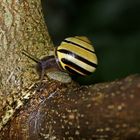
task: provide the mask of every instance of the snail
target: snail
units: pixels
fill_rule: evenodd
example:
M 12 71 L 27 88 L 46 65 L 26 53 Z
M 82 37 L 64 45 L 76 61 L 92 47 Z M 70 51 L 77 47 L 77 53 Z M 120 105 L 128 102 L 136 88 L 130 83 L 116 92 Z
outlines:
M 28 51 L 23 50 L 22 53 L 37 63 L 37 70 L 40 74 L 40 79 L 44 79 L 43 78 L 46 70 L 55 69 L 59 71 L 63 71 L 71 75 L 79 75 L 84 76 L 92 74 L 96 69 L 98 64 L 97 56 L 96 56 L 94 48 L 90 41 L 87 37 L 83 36 L 76 36 L 74 37 L 69 37 L 63 40 L 59 46 L 55 48 L 54 55 L 43 57 L 45 58 L 39 59 L 37 58 L 27 52 Z

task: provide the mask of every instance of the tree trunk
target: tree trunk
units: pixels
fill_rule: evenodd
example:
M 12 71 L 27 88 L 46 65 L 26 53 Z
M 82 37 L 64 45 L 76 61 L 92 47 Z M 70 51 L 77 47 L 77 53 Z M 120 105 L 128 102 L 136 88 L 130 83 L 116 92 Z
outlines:
M 53 49 L 41 12 L 41 0 L 7 1 L 1 0 L 0 5 L 0 14 L 1 12 L 0 21 L 0 44 L 0 77 L 1 81 L 0 86 L 0 131 L 0 140 L 28 140 L 26 139 L 34 140 L 41 140 L 45 139 L 52 140 L 73 140 L 94 140 L 105 140 L 112 139 L 116 140 L 123 139 L 121 140 L 130 139 L 140 139 L 140 113 L 139 111 L 140 105 L 139 101 L 140 97 L 140 76 L 138 75 L 130 76 L 121 80 L 117 80 L 109 83 L 103 83 L 87 86 L 81 86 L 73 81 L 67 85 L 60 82 L 52 80 L 49 81 L 45 80 L 43 81 L 39 91 L 35 90 L 38 85 L 38 76 L 33 67 L 34 63 L 21 54 L 22 49 L 29 51 L 29 53 L 34 54 L 38 57 L 48 54 L 49 50 Z
M 30 87 L 37 79 L 38 81 L 38 76 L 35 71 L 36 70 L 31 67 L 35 64 L 30 61 L 26 57 L 22 55 L 22 48 L 26 50 L 30 53 L 39 57 L 48 54 L 48 51 L 53 49 L 53 46 L 50 40 L 44 20 L 42 15 L 41 8 L 41 0 L 35 0 L 34 1 L 28 0 L 19 0 L 21 1 L 9 0 L 10 1 L 1 0 L 0 3 L 0 109 L 1 111 L 0 116 L 1 120 L 0 125 L 0 129 L 4 126 L 13 115 L 15 111 L 15 108 L 19 108 L 23 103 L 20 101 L 23 96 L 21 91 Z M 16 102 L 16 107 L 11 107 L 11 105 Z

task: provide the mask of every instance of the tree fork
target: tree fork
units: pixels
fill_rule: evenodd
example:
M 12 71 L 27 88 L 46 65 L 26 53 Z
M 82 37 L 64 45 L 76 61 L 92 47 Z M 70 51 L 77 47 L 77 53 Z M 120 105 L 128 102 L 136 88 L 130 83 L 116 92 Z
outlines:
M 35 88 L 38 86 L 37 75 L 32 66 L 34 64 L 21 54 L 21 50 L 24 49 L 35 54 L 38 57 L 48 54 L 48 51 L 54 49 L 47 31 L 41 11 L 41 0 L 24 0 L 19 1 L 11 0 L 7 1 L 1 0 L 0 5 L 0 50 L 0 77 L 1 81 L 0 86 L 0 130 L 0 139 L 16 140 L 18 139 L 22 140 L 31 139 L 35 140 L 42 139 L 55 139 L 59 140 L 64 139 L 74 139 L 78 140 L 85 139 L 113 139 L 117 140 L 122 139 L 140 139 L 140 113 L 139 111 L 140 105 L 139 101 L 140 97 L 140 76 L 138 75 L 129 76 L 123 79 L 110 82 L 87 86 L 81 86 L 74 82 L 67 84 L 63 84 L 59 82 L 51 80 L 52 81 L 43 81 L 41 89 L 38 93 Z

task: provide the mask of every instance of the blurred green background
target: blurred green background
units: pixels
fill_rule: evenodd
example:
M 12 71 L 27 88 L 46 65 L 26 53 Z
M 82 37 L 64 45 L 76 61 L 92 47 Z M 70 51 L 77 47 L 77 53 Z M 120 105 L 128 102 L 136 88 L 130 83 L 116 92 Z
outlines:
M 96 72 L 92 75 L 85 78 L 81 78 L 75 79 L 82 81 L 83 84 L 89 84 L 98 82 L 109 81 L 124 77 L 131 74 L 140 73 L 140 12 L 140 0 L 88 0 L 84 1 L 80 0 L 42 0 L 43 9 L 44 15 L 49 32 L 53 41 L 56 46 L 60 44 L 63 39 L 70 36 L 80 35 L 84 35 L 90 38 L 94 45 L 96 50 L 99 61 L 99 65 Z

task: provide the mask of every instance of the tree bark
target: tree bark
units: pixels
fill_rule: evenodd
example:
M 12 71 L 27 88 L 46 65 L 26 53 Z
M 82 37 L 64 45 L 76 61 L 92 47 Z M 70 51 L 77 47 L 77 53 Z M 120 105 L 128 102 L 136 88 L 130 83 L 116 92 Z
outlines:
M 35 64 L 27 58 L 22 55 L 22 49 L 26 50 L 30 53 L 39 57 L 48 54 L 48 51 L 53 49 L 53 46 L 49 37 L 45 23 L 42 15 L 41 2 L 40 0 L 16 0 L 18 1 L 12 0 L 7 1 L 3 0 L 0 0 L 0 111 L 1 109 L 0 118 L 0 130 L 8 121 L 13 115 L 16 109 L 20 108 L 23 104 L 22 99 L 25 95 L 22 95 L 21 91 L 27 89 L 37 80 L 38 76 L 35 71 L 35 70 L 32 66 Z M 17 106 L 11 107 L 11 105 L 16 103 Z
M 48 54 L 49 50 L 52 50 L 53 46 L 50 40 L 43 18 L 41 11 L 41 0 L 35 0 L 33 1 L 29 0 L 13 1 L 15 0 L 7 1 L 1 0 L 0 5 L 0 40 L 0 77 L 1 81 L 0 86 L 0 140 L 28 140 L 41 140 L 45 139 L 52 140 L 73 140 L 94 140 L 105 140 L 112 139 L 117 140 L 140 139 L 140 113 L 139 111 L 140 105 L 139 101 L 140 97 L 140 76 L 138 75 L 129 76 L 129 77 L 111 82 L 87 86 L 82 86 L 72 81 L 71 83 L 67 84 L 52 80 L 49 81 L 45 80 L 43 81 L 39 91 L 35 90 L 39 83 L 37 81 L 37 74 L 32 67 L 34 64 L 21 54 L 22 49 L 28 50 L 32 54 L 34 54 L 38 57 Z
M 98 140 L 102 139 L 106 140 L 110 139 L 115 140 L 127 140 L 131 139 L 136 140 L 140 139 L 140 111 L 139 113 L 140 103 L 139 101 L 140 97 L 140 75 L 133 75 L 120 80 L 112 81 L 114 82 L 95 84 L 97 85 L 84 86 L 80 86 L 75 83 L 67 84 L 63 84 L 59 82 L 53 81 L 48 82 L 44 81 L 42 87 L 42 91 L 34 93 L 34 98 L 32 98 L 25 104 L 23 108 L 16 112 L 14 117 L 3 129 L 0 134 L 2 140 L 7 138 L 10 140 L 18 140 L 16 139 L 24 140 L 28 139 L 33 140 L 41 140 L 45 139 L 52 140 L 61 140 L 65 139 L 72 140 L 70 139 L 79 140 L 83 139 L 88 140 Z M 33 86 L 30 90 L 30 93 L 34 91 Z

